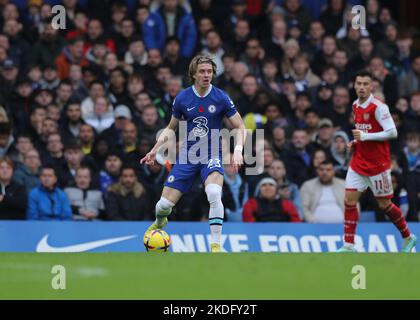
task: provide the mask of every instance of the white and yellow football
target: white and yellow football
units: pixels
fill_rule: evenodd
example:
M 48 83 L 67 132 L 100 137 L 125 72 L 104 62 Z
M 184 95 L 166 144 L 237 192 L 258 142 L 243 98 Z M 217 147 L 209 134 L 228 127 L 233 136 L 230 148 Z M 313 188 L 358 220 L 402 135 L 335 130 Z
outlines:
M 144 245 L 147 252 L 166 252 L 168 251 L 170 246 L 171 240 L 168 234 L 164 231 L 160 229 L 155 230 L 151 231 L 145 233 L 144 238 Z

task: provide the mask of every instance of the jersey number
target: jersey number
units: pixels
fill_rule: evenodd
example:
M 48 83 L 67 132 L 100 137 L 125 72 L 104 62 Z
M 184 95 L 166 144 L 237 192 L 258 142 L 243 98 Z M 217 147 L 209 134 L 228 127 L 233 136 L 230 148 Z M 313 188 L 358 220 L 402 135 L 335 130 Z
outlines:
M 386 193 L 390 191 L 391 189 L 390 190 L 391 185 L 389 180 L 386 174 L 382 174 L 380 178 L 381 179 L 374 180 L 375 185 L 375 189 Z
M 217 167 L 221 167 L 220 159 L 210 159 L 208 163 L 208 169 L 216 168 Z
M 377 190 L 381 190 L 382 192 L 383 188 L 383 184 L 382 180 L 374 180 L 375 185 L 375 189 Z

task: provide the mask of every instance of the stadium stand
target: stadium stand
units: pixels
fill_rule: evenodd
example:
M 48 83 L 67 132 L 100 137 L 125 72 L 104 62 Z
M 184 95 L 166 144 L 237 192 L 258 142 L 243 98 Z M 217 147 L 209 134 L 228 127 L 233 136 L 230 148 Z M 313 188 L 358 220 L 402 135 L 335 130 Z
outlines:
M 420 75 L 419 30 L 412 27 L 408 13 L 401 12 L 395 2 L 374 0 L 361 1 L 289 0 L 191 0 L 115 0 L 0 1 L 0 157 L 13 160 L 13 180 L 1 176 L 0 219 L 23 219 L 41 217 L 48 220 L 50 211 L 36 215 L 26 202 L 44 191 L 38 185 L 42 166 L 54 168 L 57 180 L 57 194 L 70 202 L 74 220 L 136 220 L 153 219 L 153 203 L 157 201 L 171 166 L 160 157 L 155 165 L 140 164 L 139 160 L 151 149 L 158 133 L 169 121 L 174 97 L 188 85 L 187 70 L 189 62 L 195 54 L 204 52 L 213 56 L 219 69 L 214 84 L 227 92 L 234 101 L 249 131 L 265 129 L 264 173 L 255 177 L 227 172 L 223 195 L 227 221 L 259 221 L 250 205 L 256 205 L 262 180 L 276 183 L 278 203 L 287 203 L 287 214 L 281 204 L 270 208 L 270 215 L 265 215 L 264 221 L 299 221 L 316 223 L 329 222 L 328 218 L 304 220 L 315 213 L 302 211 L 322 207 L 320 203 L 302 204 L 302 186 L 323 184 L 318 179 L 320 165 L 325 161 L 332 161 L 336 185 L 342 187 L 349 160 L 345 146 L 352 138 L 351 104 L 355 99 L 353 76 L 360 69 L 367 69 L 374 75 L 375 95 L 388 104 L 399 133 L 398 138 L 391 142 L 394 203 L 400 206 L 408 221 L 418 221 L 420 214 Z M 191 192 L 178 203 L 169 219 L 181 221 L 201 221 L 207 219 L 208 211 L 202 183 L 197 181 Z M 376 206 L 369 190 L 361 199 L 362 222 L 387 220 Z M 367 29 L 352 29 L 351 6 L 358 4 L 366 5 Z M 52 5 L 63 4 L 66 13 L 64 29 L 54 29 Z M 121 181 L 120 170 L 127 167 L 134 168 L 136 176 L 131 184 Z M 79 167 L 88 167 L 90 185 L 74 180 Z M 27 190 L 19 195 L 26 198 L 13 208 L 10 191 L 18 189 Z M 333 222 L 343 222 L 343 212 L 334 215 Z M 93 209 L 89 212 L 79 208 L 88 201 Z M 71 219 L 67 202 L 64 219 Z M 147 212 L 134 212 L 136 206 Z M 246 205 L 245 216 L 240 209 Z M 292 215 L 294 219 L 278 217 Z M 89 199 L 82 198 L 89 191 Z M 337 210 L 341 203 L 331 207 Z M 408 18 L 400 22 L 405 13 Z

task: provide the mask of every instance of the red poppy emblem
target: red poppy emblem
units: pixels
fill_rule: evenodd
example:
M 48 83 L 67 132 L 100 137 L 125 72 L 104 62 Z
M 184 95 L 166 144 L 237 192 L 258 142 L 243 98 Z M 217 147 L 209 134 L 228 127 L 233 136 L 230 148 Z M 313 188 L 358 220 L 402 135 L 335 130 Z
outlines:
M 198 110 L 200 114 L 201 113 L 204 112 L 204 109 L 201 105 Z

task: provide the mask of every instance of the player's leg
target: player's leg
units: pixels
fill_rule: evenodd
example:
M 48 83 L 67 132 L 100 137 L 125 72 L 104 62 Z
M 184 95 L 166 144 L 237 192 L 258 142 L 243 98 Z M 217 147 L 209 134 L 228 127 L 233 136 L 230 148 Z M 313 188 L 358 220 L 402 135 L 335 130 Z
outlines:
M 354 243 L 354 239 L 356 231 L 357 224 L 359 219 L 359 214 L 357 206 L 358 202 L 360 198 L 361 194 L 367 187 L 366 179 L 349 168 L 346 178 L 346 186 L 344 204 L 345 208 L 344 213 L 344 245 L 337 252 L 355 252 Z
M 167 224 L 168 220 L 167 218 L 170 214 L 173 208 L 182 196 L 182 192 L 176 189 L 170 187 L 164 186 L 160 200 L 156 204 L 155 209 L 155 213 L 156 219 L 153 224 L 149 227 L 147 231 L 158 229 L 162 229 Z
M 362 192 L 355 190 L 350 190 L 346 189 L 345 194 L 345 198 L 344 203 L 345 207 L 344 214 L 344 246 L 337 251 L 342 252 L 355 252 L 354 243 L 354 239 L 359 218 L 359 214 L 357 206 L 359 200 Z
M 406 221 L 400 208 L 392 203 L 393 191 L 390 170 L 387 171 L 374 177 L 370 177 L 370 186 L 374 195 L 375 195 L 378 205 L 379 209 L 383 211 L 387 215 L 391 221 L 397 228 L 400 232 L 404 240 L 403 245 L 402 252 L 409 252 L 413 249 L 417 242 L 415 235 L 411 234 Z
M 176 204 L 184 193 L 188 192 L 196 176 L 198 170 L 197 166 L 184 164 L 175 164 L 168 176 L 163 188 L 162 195 L 155 208 L 156 221 L 149 227 L 147 231 L 158 229 L 162 229 L 167 224 L 168 220 L 167 218 Z
M 394 204 L 392 202 L 390 198 L 376 198 L 379 208 L 388 216 L 391 221 L 397 228 L 400 232 L 403 238 L 402 252 L 411 252 L 417 243 L 417 239 L 415 235 L 410 233 L 408 226 L 400 208 Z
M 213 171 L 206 176 L 205 183 L 205 190 L 210 207 L 209 212 L 209 222 L 211 234 L 211 252 L 221 252 L 221 244 L 220 246 L 224 214 L 224 207 L 222 201 L 222 197 L 223 175 L 218 171 Z

